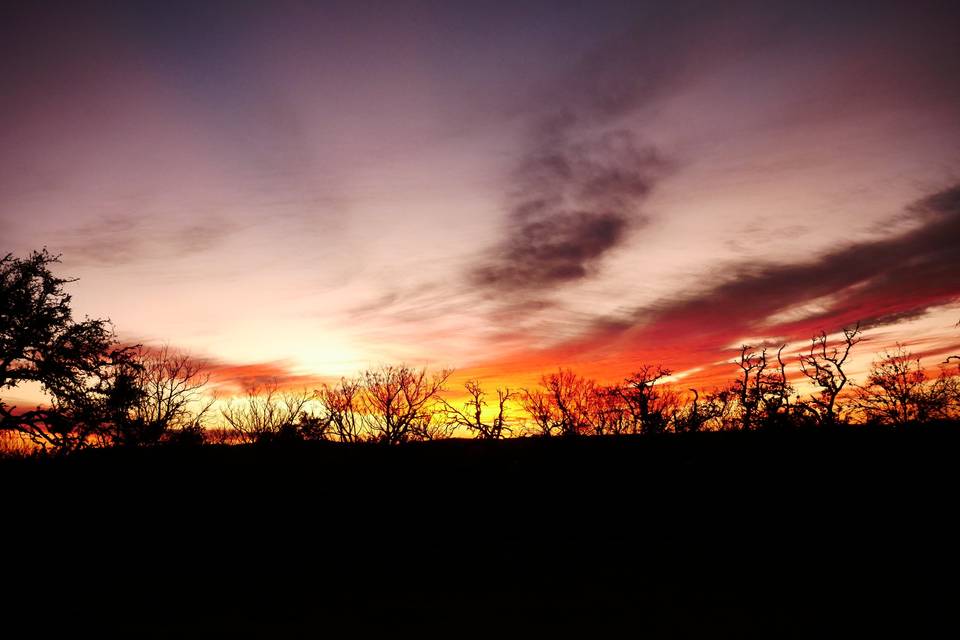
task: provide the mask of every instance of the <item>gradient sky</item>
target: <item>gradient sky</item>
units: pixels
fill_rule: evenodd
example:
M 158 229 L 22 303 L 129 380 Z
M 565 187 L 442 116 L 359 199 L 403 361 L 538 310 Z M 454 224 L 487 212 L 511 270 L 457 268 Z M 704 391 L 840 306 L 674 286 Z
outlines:
M 21 254 L 44 246 L 63 255 L 62 273 L 81 278 L 71 289 L 77 316 L 110 317 L 124 340 L 171 344 L 215 361 L 221 382 L 268 374 L 305 383 L 383 362 L 456 366 L 462 374 L 527 384 L 541 372 L 566 365 L 603 378 L 624 375 L 641 362 L 663 363 L 699 385 L 730 377 L 732 350 L 745 341 L 802 344 L 815 332 L 862 320 L 870 340 L 861 360 L 899 339 L 934 361 L 960 345 L 960 4 L 953 2 L 778 2 L 759 2 L 261 2 L 36 3 L 44 8 L 0 9 L 0 251 Z

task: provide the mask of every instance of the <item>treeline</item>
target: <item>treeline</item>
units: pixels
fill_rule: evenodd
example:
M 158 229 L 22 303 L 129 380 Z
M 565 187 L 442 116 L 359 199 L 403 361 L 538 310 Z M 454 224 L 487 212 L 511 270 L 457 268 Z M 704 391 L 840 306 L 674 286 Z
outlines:
M 0 262 L 0 392 L 27 383 L 40 385 L 51 400 L 48 406 L 23 410 L 0 401 L 0 434 L 17 434 L 42 451 L 68 452 L 90 447 L 318 440 L 396 444 L 466 435 L 486 439 L 527 436 L 570 436 L 681 433 L 714 430 L 746 430 L 830 427 L 851 423 L 903 426 L 960 417 L 960 385 L 953 357 L 942 364 L 938 375 L 930 377 L 917 358 L 901 347 L 878 356 L 864 384 L 856 384 L 845 371 L 852 351 L 862 338 L 860 326 L 844 329 L 842 337 L 832 344 L 824 332 L 812 338 L 809 349 L 788 361 L 781 348 L 743 346 L 735 362 L 736 378 L 726 386 L 706 392 L 675 387 L 671 371 L 660 366 L 644 366 L 617 384 L 603 384 L 565 369 L 543 376 L 535 389 L 485 389 L 479 380 L 467 381 L 458 401 L 451 401 L 450 370 L 431 371 L 403 366 L 383 366 L 314 390 L 285 390 L 275 382 L 249 386 L 243 395 L 218 404 L 208 392 L 210 376 L 203 363 L 173 350 L 118 345 L 111 325 L 105 320 L 74 321 L 64 286 L 73 280 L 54 277 L 49 268 L 59 258 L 43 250 L 20 260 L 9 253 Z M 811 392 L 798 394 L 796 381 L 804 382 Z

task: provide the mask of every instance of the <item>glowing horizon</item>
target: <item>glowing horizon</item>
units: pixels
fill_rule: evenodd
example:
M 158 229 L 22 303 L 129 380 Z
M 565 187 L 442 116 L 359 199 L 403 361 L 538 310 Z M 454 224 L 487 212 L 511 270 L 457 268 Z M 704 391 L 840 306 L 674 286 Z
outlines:
M 45 246 L 64 257 L 58 273 L 80 279 L 69 287 L 76 317 L 110 317 L 124 342 L 174 346 L 209 361 L 224 389 L 261 376 L 310 385 L 385 362 L 456 368 L 456 380 L 478 377 L 491 385 L 530 386 L 544 373 L 567 367 L 605 382 L 623 377 L 641 364 L 661 364 L 682 375 L 682 386 L 712 387 L 734 376 L 728 361 L 742 342 L 788 344 L 795 353 L 815 334 L 863 321 L 867 340 L 857 349 L 854 375 L 861 375 L 876 353 L 901 341 L 932 364 L 960 350 L 960 46 L 951 29 L 958 10 L 942 3 L 747 3 L 706 9 L 697 3 L 597 3 L 588 8 L 536 2 L 514 6 L 398 4 L 365 11 L 344 3 L 246 5 L 130 2 L 119 8 L 12 9 L 4 22 L 3 59 L 8 83 L 0 121 L 0 251 L 22 255 Z

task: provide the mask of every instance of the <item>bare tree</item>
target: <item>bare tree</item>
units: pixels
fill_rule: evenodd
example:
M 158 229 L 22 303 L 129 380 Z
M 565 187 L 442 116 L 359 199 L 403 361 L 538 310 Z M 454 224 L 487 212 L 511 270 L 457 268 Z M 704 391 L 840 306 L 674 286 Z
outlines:
M 778 368 L 776 372 L 769 374 L 764 383 L 763 393 L 766 419 L 769 422 L 780 416 L 789 417 L 791 413 L 790 396 L 794 390 L 788 379 L 786 371 L 786 364 L 783 358 L 783 352 L 786 347 L 785 343 L 778 348 L 776 356 Z
M 307 404 L 314 398 L 314 394 L 306 390 L 281 391 L 276 380 L 265 385 L 253 384 L 247 386 L 244 399 L 233 399 L 221 409 L 221 414 L 226 422 L 244 442 L 253 442 L 279 434 L 284 427 L 293 427 L 301 417 Z
M 522 396 L 522 403 L 542 435 L 555 435 L 572 436 L 592 432 L 595 428 L 595 399 L 597 395 L 596 383 L 569 370 L 562 369 L 555 373 L 543 376 L 540 381 L 543 389 L 534 391 L 524 390 Z
M 447 420 L 443 410 L 443 403 L 433 402 L 430 406 L 430 411 L 423 413 L 420 418 L 412 422 L 408 439 L 414 441 L 430 441 L 450 438 L 455 430 L 456 425 Z
M 524 390 L 521 403 L 541 435 L 573 435 L 589 433 L 597 435 L 618 435 L 628 433 L 662 433 L 679 413 L 680 397 L 675 391 L 664 386 L 660 381 L 671 374 L 664 368 L 647 366 L 631 376 L 621 385 L 604 386 L 567 370 L 544 376 L 541 381 L 541 388 L 536 390 Z
M 167 345 L 155 350 L 139 347 L 133 352 L 133 360 L 137 365 L 133 373 L 132 383 L 138 391 L 123 429 L 118 430 L 119 444 L 145 444 L 158 441 L 166 435 L 175 432 L 187 432 L 202 436 L 203 424 L 215 401 L 212 397 L 205 398 L 203 391 L 211 376 L 206 370 L 204 362 L 196 360 L 186 353 L 173 350 Z
M 938 377 L 931 382 L 930 389 L 927 395 L 927 407 L 926 412 L 929 418 L 940 419 L 955 419 L 960 418 L 960 378 L 957 373 L 951 373 L 946 365 L 941 365 Z
M 674 431 L 679 432 L 695 432 L 707 430 L 719 431 L 729 429 L 729 425 L 733 411 L 735 392 L 728 388 L 724 388 L 711 391 L 702 398 L 698 390 L 690 388 L 691 398 L 687 406 L 679 412 L 674 420 Z
M 430 375 L 425 368 L 417 370 L 404 365 L 396 366 L 385 366 L 378 369 L 365 371 L 362 375 L 363 389 L 360 398 L 360 415 L 366 429 L 374 440 L 387 444 L 398 444 L 411 439 L 430 439 L 436 435 L 434 422 L 436 414 L 443 410 L 437 397 L 453 370 L 444 369 Z
M 750 431 L 754 425 L 754 419 L 762 406 L 764 373 L 767 367 L 767 349 L 763 348 L 759 352 L 753 351 L 753 347 L 749 345 L 742 345 L 739 358 L 736 363 L 741 371 L 741 377 L 735 381 L 733 388 L 737 395 L 741 412 L 741 429 Z
M 337 384 L 331 385 L 324 384 L 317 392 L 323 418 L 338 441 L 343 442 L 361 442 L 364 438 L 364 426 L 360 414 L 361 394 L 363 390 L 362 382 L 352 379 L 342 378 Z
M 676 433 L 691 432 L 698 432 L 703 430 L 704 425 L 708 419 L 703 408 L 705 403 L 701 403 L 699 392 L 696 388 L 690 388 L 691 399 L 688 405 L 678 415 L 674 423 L 674 429 Z
M 848 381 L 848 377 L 843 368 L 853 347 L 862 340 L 859 321 L 853 328 L 843 328 L 843 342 L 838 346 L 829 346 L 826 333 L 822 331 L 812 338 L 809 353 L 800 355 L 801 372 L 819 387 L 820 391 L 810 399 L 809 404 L 804 405 L 815 417 L 820 425 L 833 425 L 838 422 L 839 415 L 837 401 Z
M 562 416 L 551 394 L 540 389 L 532 390 L 523 389 L 521 397 L 521 403 L 524 410 L 530 418 L 538 435 L 549 437 L 561 433 Z
M 639 370 L 627 378 L 621 386 L 616 388 L 616 393 L 624 401 L 632 419 L 631 431 L 635 433 L 651 434 L 662 433 L 666 430 L 672 415 L 677 409 L 678 398 L 676 394 L 664 388 L 661 381 L 671 375 L 671 371 L 661 366 L 642 365 Z
M 488 406 L 487 395 L 478 380 L 468 380 L 463 384 L 468 396 L 461 409 L 449 403 L 444 401 L 447 411 L 447 420 L 456 427 L 463 427 L 474 433 L 477 438 L 494 440 L 503 438 L 512 432 L 507 413 L 507 404 L 516 394 L 508 388 L 496 388 L 497 397 L 496 414 L 488 419 L 483 418 L 484 407 Z
M 631 410 L 621 394 L 620 386 L 612 386 L 596 386 L 593 391 L 590 404 L 590 419 L 595 435 L 622 435 L 636 432 L 636 426 Z
M 898 344 L 894 352 L 884 352 L 879 360 L 875 361 L 868 377 L 868 385 L 858 388 L 857 403 L 867 421 L 902 426 L 913 423 L 922 423 L 934 419 L 951 418 L 956 410 L 959 389 L 957 379 L 943 368 L 938 378 L 930 380 L 919 359 Z

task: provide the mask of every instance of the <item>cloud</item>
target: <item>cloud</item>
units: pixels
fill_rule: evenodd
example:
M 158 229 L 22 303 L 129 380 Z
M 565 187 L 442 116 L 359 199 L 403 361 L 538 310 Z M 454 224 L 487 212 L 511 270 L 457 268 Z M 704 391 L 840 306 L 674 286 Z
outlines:
M 581 58 L 531 107 L 529 135 L 507 196 L 507 214 L 501 238 L 467 273 L 469 283 L 501 298 L 547 298 L 556 288 L 592 277 L 612 250 L 626 244 L 650 219 L 641 207 L 660 179 L 675 168 L 675 161 L 641 134 L 644 123 L 660 100 L 742 53 L 746 42 L 756 45 L 758 37 L 777 17 L 764 14 L 747 26 L 725 7 L 705 7 L 697 2 L 639 8 L 634 23 Z
M 599 320 L 580 338 L 558 348 L 556 353 L 588 353 L 611 349 L 624 353 L 648 352 L 663 355 L 673 354 L 691 365 L 715 355 L 745 336 L 782 336 L 786 339 L 805 339 L 822 329 L 831 332 L 859 321 L 866 328 L 893 324 L 921 316 L 931 308 L 960 299 L 960 242 L 960 184 L 921 199 L 905 210 L 919 225 L 909 231 L 880 240 L 850 241 L 835 250 L 807 262 L 792 264 L 751 263 L 732 267 L 716 276 L 719 283 L 635 310 L 625 318 Z M 806 308 L 803 314 L 785 313 L 796 308 Z
M 168 260 L 206 252 L 217 246 L 238 230 L 238 225 L 221 219 L 211 218 L 185 222 L 151 216 L 130 214 L 102 216 L 94 222 L 86 223 L 64 232 L 50 246 L 67 257 L 71 262 L 91 264 L 102 266 L 115 266 L 143 260 Z
M 900 105 L 903 99 L 920 100 L 925 105 L 949 103 L 956 91 L 955 39 L 944 38 L 943 26 L 956 10 L 941 3 L 925 3 L 923 12 L 894 2 L 854 3 L 839 7 L 823 2 L 791 4 L 747 0 L 718 4 L 682 1 L 638 7 L 630 25 L 583 57 L 530 107 L 530 131 L 507 199 L 507 214 L 501 238 L 467 274 L 471 282 L 501 295 L 527 297 L 591 277 L 613 249 L 636 240 L 632 234 L 651 218 L 641 207 L 668 167 L 675 170 L 684 152 L 655 147 L 644 127 L 654 125 L 658 113 L 672 97 L 719 76 L 738 83 L 727 89 L 731 95 L 742 87 L 743 75 L 753 72 L 751 102 L 768 106 L 773 117 L 815 118 L 867 113 L 873 104 Z M 818 92 L 816 100 L 796 99 L 768 74 L 764 61 L 783 61 L 785 76 L 802 73 L 813 78 L 798 78 L 799 87 Z M 728 122 L 737 131 L 755 115 L 745 103 L 743 112 Z M 703 104 L 702 113 L 707 124 L 724 105 Z M 877 19 L 865 24 L 863 18 L 866 5 Z M 782 93 L 782 104 L 763 93 L 768 90 Z M 810 58 L 831 72 L 808 68 Z
M 637 133 L 624 117 L 639 111 L 685 77 L 686 63 L 668 64 L 660 54 L 669 44 L 655 27 L 662 26 L 675 37 L 669 47 L 682 47 L 684 29 L 676 14 L 660 14 L 653 17 L 670 22 L 668 27 L 653 19 L 612 40 L 583 58 L 547 95 L 540 96 L 542 104 L 552 105 L 532 113 L 529 134 L 506 198 L 508 211 L 502 239 L 467 273 L 470 284 L 513 297 L 542 296 L 563 285 L 590 277 L 611 250 L 623 244 L 632 232 L 648 221 L 640 206 L 670 165 L 663 153 Z
M 204 370 L 210 374 L 212 385 L 218 390 L 224 391 L 229 395 L 243 393 L 247 388 L 274 385 L 283 390 L 316 389 L 333 378 L 323 376 L 302 374 L 295 371 L 289 363 L 280 361 L 248 363 L 242 364 L 213 360 L 204 360 Z
M 563 132 L 528 156 L 518 175 L 516 189 L 522 196 L 509 213 L 507 235 L 482 264 L 471 273 L 474 284 L 499 290 L 505 287 L 509 291 L 540 291 L 587 277 L 602 257 L 623 241 L 629 231 L 646 221 L 637 206 L 651 189 L 655 178 L 665 165 L 655 149 L 639 144 L 632 133 L 622 130 L 571 143 Z

